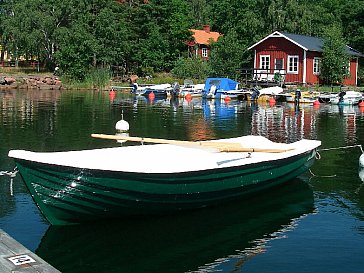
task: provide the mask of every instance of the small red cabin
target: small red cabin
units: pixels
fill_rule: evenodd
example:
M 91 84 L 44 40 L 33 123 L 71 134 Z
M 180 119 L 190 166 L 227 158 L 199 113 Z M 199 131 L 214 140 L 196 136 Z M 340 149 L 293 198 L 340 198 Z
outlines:
M 210 55 L 211 47 L 210 48 L 211 43 L 216 42 L 222 34 L 218 32 L 212 32 L 209 25 L 204 25 L 202 30 L 192 29 L 190 29 L 191 32 L 194 39 L 193 41 L 188 41 L 187 43 L 189 52 L 189 56 L 198 56 L 204 60 L 208 60 Z
M 320 60 L 322 56 L 323 40 L 320 38 L 276 31 L 248 48 L 254 51 L 254 79 L 272 81 L 278 76 L 284 78 L 284 82 L 288 83 L 309 84 L 319 84 Z M 345 78 L 343 84 L 348 85 L 357 85 L 358 65 L 358 59 L 362 54 L 346 45 L 346 51 L 350 57 L 349 70 L 350 76 Z

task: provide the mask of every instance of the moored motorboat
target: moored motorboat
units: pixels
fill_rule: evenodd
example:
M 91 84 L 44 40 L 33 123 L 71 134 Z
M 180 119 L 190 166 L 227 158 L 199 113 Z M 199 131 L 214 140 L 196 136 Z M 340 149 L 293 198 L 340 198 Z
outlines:
M 302 140 L 289 144 L 273 142 L 261 136 L 245 136 L 234 138 L 212 141 L 190 142 L 182 141 L 160 141 L 161 144 L 130 146 L 89 150 L 58 152 L 35 152 L 20 150 L 11 150 L 8 156 L 14 159 L 20 173 L 33 198 L 44 216 L 52 225 L 61 225 L 134 215 L 157 214 L 204 207 L 283 183 L 305 172 L 314 162 L 317 149 L 322 142 L 315 140 Z M 92 135 L 100 138 L 121 139 L 121 136 Z M 142 137 L 144 143 L 150 140 Z
M 273 87 L 268 87 L 260 89 L 259 89 L 255 87 L 250 90 L 249 93 L 250 96 L 247 96 L 247 99 L 251 101 L 263 102 L 267 102 L 273 97 L 275 97 L 283 92 L 283 88 L 279 86 L 271 86 Z
M 152 92 L 155 96 L 166 96 L 170 95 L 170 94 L 173 89 L 171 84 L 160 84 L 158 85 L 148 86 L 144 88 L 140 94 L 141 95 L 145 96 L 149 96 Z
M 342 91 L 342 92 L 335 94 L 331 94 L 329 98 L 329 102 L 332 104 L 352 105 L 357 105 L 363 98 L 363 96 L 361 92 L 353 91 Z
M 202 96 L 202 92 L 204 88 L 205 84 L 192 84 L 190 85 L 184 85 L 181 89 L 179 96 L 179 97 L 184 98 L 187 96 L 196 97 L 200 97 Z
M 203 97 L 207 99 L 227 99 L 225 98 L 235 99 L 242 95 L 241 89 L 239 89 L 239 82 L 237 82 L 228 78 L 208 78 L 205 82 L 204 88 L 202 94 Z
M 315 91 L 303 91 L 301 92 L 300 93 L 300 97 L 297 102 L 302 103 L 313 103 L 317 100 L 319 99 L 320 93 L 321 92 Z M 280 94 L 280 96 L 284 96 L 286 100 L 286 102 L 291 103 L 295 103 L 296 101 L 296 92 L 290 92 L 288 93 L 284 93 Z

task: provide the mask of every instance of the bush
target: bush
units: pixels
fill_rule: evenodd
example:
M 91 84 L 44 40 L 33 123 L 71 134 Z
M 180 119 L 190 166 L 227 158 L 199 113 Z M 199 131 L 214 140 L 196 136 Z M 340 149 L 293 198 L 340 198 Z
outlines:
M 174 68 L 171 71 L 174 76 L 181 79 L 191 78 L 195 79 L 202 80 L 206 79 L 211 73 L 211 69 L 208 62 L 200 59 L 201 58 L 180 58 L 176 63 Z

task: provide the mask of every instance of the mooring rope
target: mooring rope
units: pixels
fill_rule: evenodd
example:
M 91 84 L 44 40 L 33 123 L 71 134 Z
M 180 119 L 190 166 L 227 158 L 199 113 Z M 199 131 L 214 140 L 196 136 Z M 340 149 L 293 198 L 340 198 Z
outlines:
M 337 147 L 331 148 L 319 149 L 319 151 L 326 151 L 333 150 L 346 149 L 351 148 L 360 147 L 362 153 L 364 153 L 363 149 L 361 144 L 357 144 L 359 145 L 353 145 L 347 146 Z
M 337 147 L 330 148 L 318 149 L 316 153 L 315 157 L 317 160 L 321 159 L 321 154 L 318 152 L 325 151 L 336 150 L 352 148 L 359 147 L 361 150 L 362 154 L 364 154 L 364 152 L 361 144 L 356 144 L 358 145 L 353 145 Z M 336 177 L 336 174 L 332 175 L 324 176 L 319 176 L 313 173 L 311 169 L 309 169 L 310 174 L 314 177 L 331 178 Z
M 9 177 L 14 178 L 18 172 L 18 169 L 15 167 L 13 171 L 0 171 L 0 176 L 8 175 Z
M 314 174 L 310 168 L 309 171 L 313 178 L 314 177 L 328 178 L 332 178 L 338 176 L 335 174 L 333 175 L 321 176 Z
M 0 171 L 0 176 L 2 176 L 6 175 L 10 177 L 10 195 L 13 196 L 13 179 L 16 175 L 18 172 L 18 170 L 16 166 L 13 171 Z

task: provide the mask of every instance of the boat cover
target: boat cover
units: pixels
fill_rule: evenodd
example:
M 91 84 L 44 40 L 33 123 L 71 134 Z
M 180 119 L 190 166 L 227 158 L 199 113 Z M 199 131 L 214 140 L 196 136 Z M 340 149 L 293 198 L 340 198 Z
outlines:
M 205 90 L 208 91 L 209 91 L 212 85 L 215 85 L 218 91 L 219 90 L 226 90 L 224 91 L 231 90 L 236 90 L 238 86 L 239 83 L 235 81 L 228 78 L 208 78 L 205 82 Z

